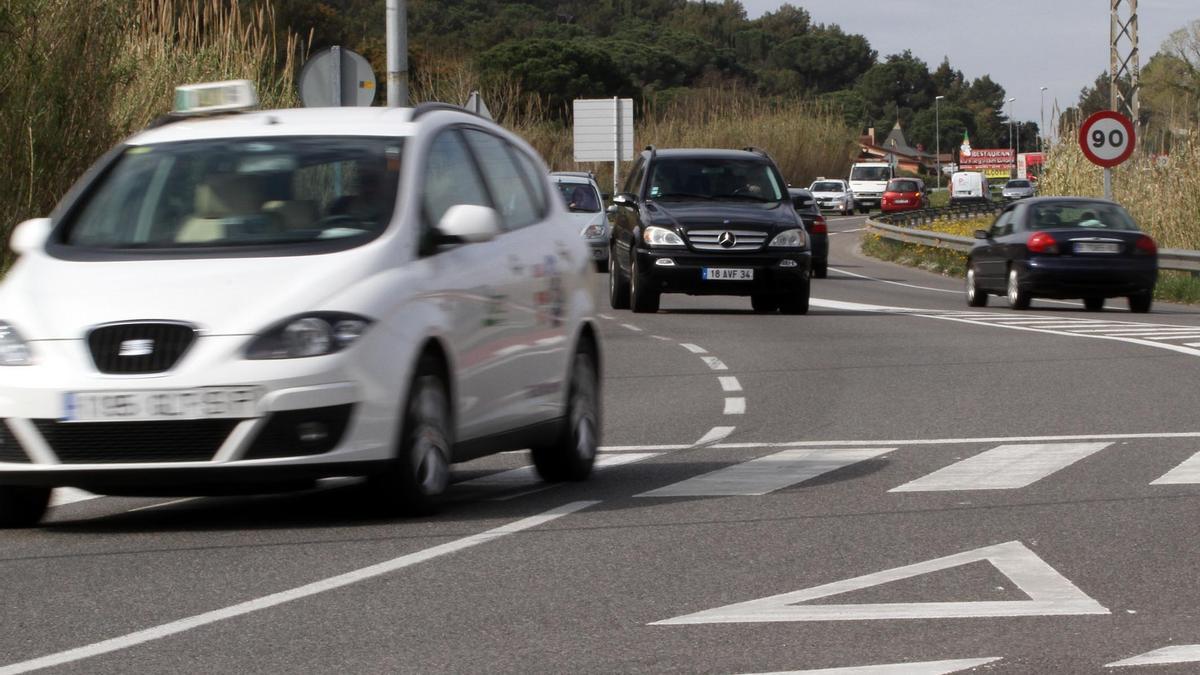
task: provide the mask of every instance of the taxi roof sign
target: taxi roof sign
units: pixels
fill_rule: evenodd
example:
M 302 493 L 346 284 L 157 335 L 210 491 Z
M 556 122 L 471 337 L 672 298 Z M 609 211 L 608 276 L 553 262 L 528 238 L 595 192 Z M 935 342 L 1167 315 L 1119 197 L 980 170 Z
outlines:
M 233 80 L 227 81 L 186 85 L 175 87 L 175 101 L 173 115 L 195 115 L 253 109 L 258 105 L 258 98 L 254 84 L 248 80 Z

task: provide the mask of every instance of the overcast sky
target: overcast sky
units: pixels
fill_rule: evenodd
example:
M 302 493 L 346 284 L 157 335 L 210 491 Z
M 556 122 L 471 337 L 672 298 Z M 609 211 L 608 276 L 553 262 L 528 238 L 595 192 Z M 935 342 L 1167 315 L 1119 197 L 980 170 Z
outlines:
M 947 55 L 953 68 L 963 72 L 968 81 L 987 73 L 1013 97 L 1016 119 L 1037 122 L 1040 116 L 1041 86 L 1046 86 L 1045 113 L 1048 125 L 1055 98 L 1063 110 L 1078 101 L 1080 89 L 1093 83 L 1097 75 L 1109 69 L 1110 0 L 1012 0 L 1005 4 L 975 0 L 890 0 L 862 2 L 843 0 L 793 0 L 791 4 L 807 9 L 814 23 L 838 24 L 845 32 L 864 35 L 881 57 L 908 49 L 935 69 Z M 1138 9 L 1141 64 L 1145 66 L 1171 32 L 1200 17 L 1200 0 L 1140 0 Z M 741 0 L 751 19 L 785 4 L 776 0 Z

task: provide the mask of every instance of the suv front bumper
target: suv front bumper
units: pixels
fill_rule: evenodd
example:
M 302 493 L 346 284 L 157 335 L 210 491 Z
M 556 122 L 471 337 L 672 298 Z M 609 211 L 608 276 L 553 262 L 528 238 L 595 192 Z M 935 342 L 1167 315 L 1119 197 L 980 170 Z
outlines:
M 681 293 L 695 295 L 729 295 L 746 296 L 758 294 L 776 294 L 800 291 L 809 284 L 812 256 L 810 250 L 767 251 L 750 254 L 724 254 L 702 253 L 679 249 L 636 250 L 638 272 L 646 287 L 662 293 Z M 705 268 L 748 269 L 753 270 L 753 279 L 741 281 L 706 280 L 703 272 Z

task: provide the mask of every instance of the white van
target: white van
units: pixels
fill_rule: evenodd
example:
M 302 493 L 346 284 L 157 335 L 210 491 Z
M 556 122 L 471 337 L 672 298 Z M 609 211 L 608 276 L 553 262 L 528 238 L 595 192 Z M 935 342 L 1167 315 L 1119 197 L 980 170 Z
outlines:
M 950 182 L 950 205 L 968 202 L 991 201 L 991 194 L 986 176 L 982 172 L 974 171 L 953 172 Z

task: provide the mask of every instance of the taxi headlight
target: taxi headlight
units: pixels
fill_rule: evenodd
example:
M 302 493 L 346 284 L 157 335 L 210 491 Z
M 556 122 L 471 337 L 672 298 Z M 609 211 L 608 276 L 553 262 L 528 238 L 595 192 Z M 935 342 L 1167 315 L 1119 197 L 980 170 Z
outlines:
M 601 223 L 596 223 L 586 226 L 581 232 L 581 237 L 588 239 L 594 239 L 603 238 L 606 234 L 605 226 Z
M 805 236 L 803 230 L 799 229 L 790 229 L 779 233 L 772 239 L 769 245 L 772 248 L 801 248 L 805 246 Z
M 655 226 L 649 226 L 643 232 L 643 239 L 646 244 L 652 247 L 677 246 L 684 246 L 684 242 L 678 234 L 666 228 Z
M 0 365 L 7 366 L 22 366 L 33 365 L 32 356 L 28 345 L 19 333 L 8 323 L 0 321 Z
M 347 348 L 361 337 L 371 325 L 371 320 L 353 314 L 330 312 L 321 312 L 294 317 L 275 324 L 251 341 L 246 350 L 246 359 L 272 359 L 301 358 L 331 354 Z

